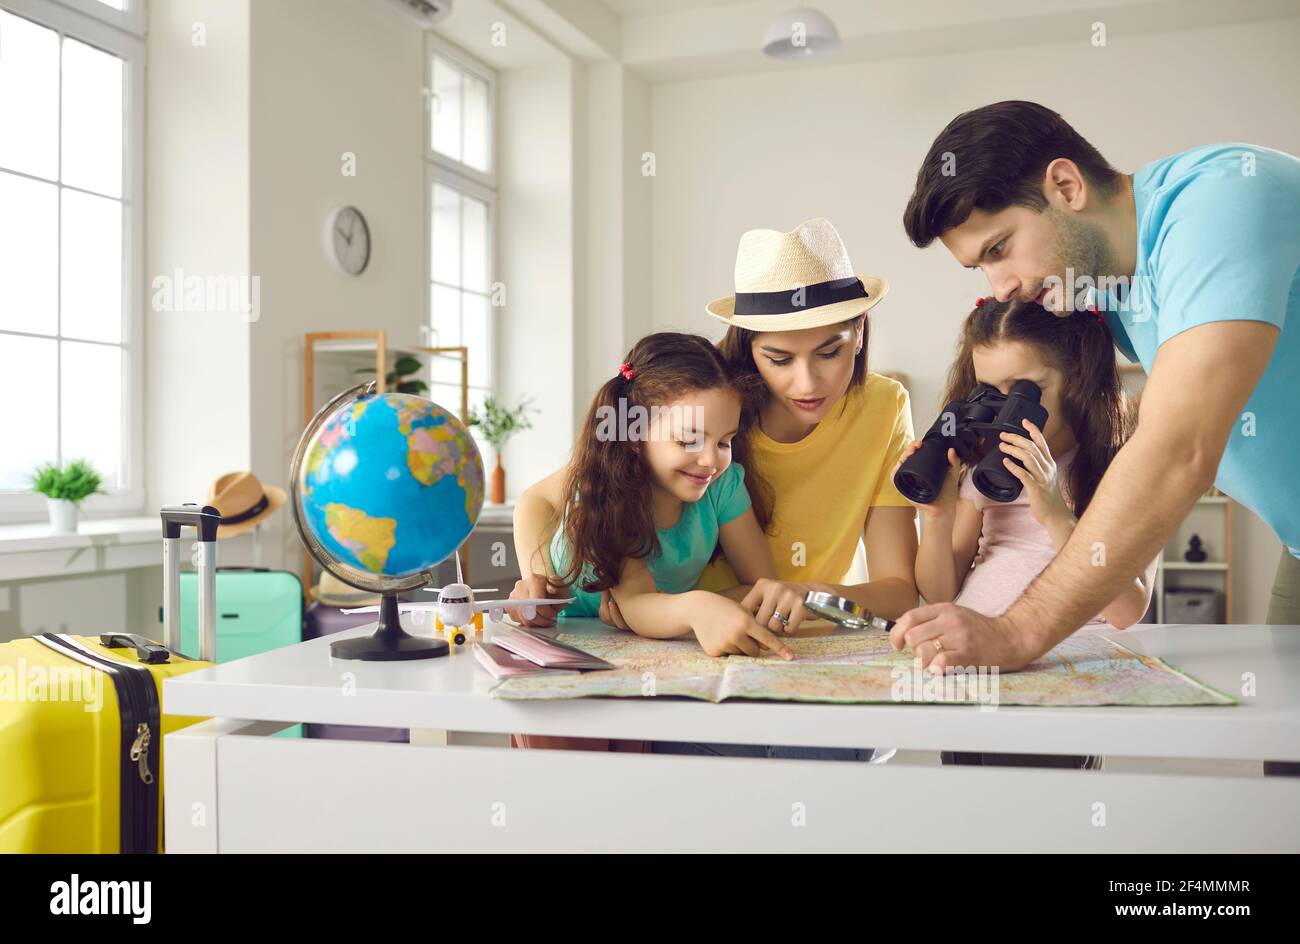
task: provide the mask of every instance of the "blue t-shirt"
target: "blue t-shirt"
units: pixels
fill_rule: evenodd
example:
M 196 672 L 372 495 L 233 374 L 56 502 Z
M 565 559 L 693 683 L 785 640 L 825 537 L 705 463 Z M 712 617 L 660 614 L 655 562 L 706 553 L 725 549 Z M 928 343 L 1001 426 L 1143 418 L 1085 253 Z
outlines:
M 656 529 L 660 549 L 645 560 L 659 592 L 681 593 L 692 589 L 711 558 L 718 541 L 721 526 L 740 516 L 752 506 L 744 481 L 744 468 L 734 462 L 711 483 L 700 500 L 684 504 L 678 522 L 670 528 Z M 575 585 L 571 586 L 565 595 L 577 598 L 562 611 L 566 616 L 597 616 L 602 595 L 583 590 L 580 584 L 593 578 L 589 564 Z M 566 571 L 570 558 L 570 548 L 562 526 L 553 537 L 550 547 L 551 559 L 558 572 Z
M 1159 345 L 1187 329 L 1211 322 L 1243 320 L 1269 322 L 1280 329 L 1274 352 L 1229 439 L 1218 469 L 1216 485 L 1229 496 L 1254 510 L 1278 535 L 1294 556 L 1300 557 L 1300 309 L 1300 158 L 1278 151 L 1244 144 L 1219 144 L 1198 148 L 1144 165 L 1132 178 L 1137 220 L 1137 265 L 1126 305 L 1111 304 L 1107 317 L 1118 348 L 1150 373 Z M 1187 409 L 1196 409 L 1196 390 L 1187 390 Z

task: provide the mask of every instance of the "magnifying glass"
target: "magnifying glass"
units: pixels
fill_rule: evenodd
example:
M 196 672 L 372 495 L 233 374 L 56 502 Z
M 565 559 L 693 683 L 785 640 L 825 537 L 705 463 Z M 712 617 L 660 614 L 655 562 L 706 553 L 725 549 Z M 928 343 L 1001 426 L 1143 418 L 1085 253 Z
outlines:
M 860 630 L 868 629 L 887 634 L 894 625 L 894 621 L 875 616 L 852 600 L 824 591 L 809 591 L 804 598 L 804 608 L 819 616 L 846 628 Z

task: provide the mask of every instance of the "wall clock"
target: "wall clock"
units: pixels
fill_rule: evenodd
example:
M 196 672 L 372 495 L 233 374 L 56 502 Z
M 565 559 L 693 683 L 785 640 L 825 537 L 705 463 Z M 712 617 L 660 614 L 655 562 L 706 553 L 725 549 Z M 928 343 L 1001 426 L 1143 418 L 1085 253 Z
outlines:
M 353 206 L 343 206 L 327 215 L 324 237 L 326 257 L 339 271 L 350 276 L 357 276 L 365 270 L 369 262 L 371 250 L 371 234 L 367 223 L 361 212 Z

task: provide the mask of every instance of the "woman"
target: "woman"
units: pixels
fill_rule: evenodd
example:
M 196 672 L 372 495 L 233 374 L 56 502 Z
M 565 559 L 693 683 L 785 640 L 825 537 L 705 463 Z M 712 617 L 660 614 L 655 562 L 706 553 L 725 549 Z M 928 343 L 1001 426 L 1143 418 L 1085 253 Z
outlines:
M 883 278 L 856 275 L 839 235 L 826 219 L 813 219 L 788 233 L 755 229 L 741 236 L 735 271 L 736 294 L 708 304 L 706 311 L 729 326 L 719 346 L 730 367 L 746 380 L 747 404 L 741 427 L 749 435 L 749 488 L 758 519 L 764 522 L 780 580 L 758 580 L 753 587 L 739 586 L 726 558 L 715 559 L 697 585 L 739 598 L 762 625 L 792 633 L 805 616 L 801 602 L 808 589 L 830 590 L 890 619 L 918 605 L 914 575 L 917 541 L 913 509 L 893 484 L 890 472 L 914 437 L 908 394 L 900 383 L 867 370 L 868 313 L 886 294 L 889 286 Z M 719 753 L 868 761 L 873 749 L 840 750 L 656 742 L 651 749 L 660 753 Z M 849 584 L 859 540 L 864 541 L 870 580 Z M 601 614 L 616 625 L 623 622 L 607 603 Z
M 840 237 L 828 220 L 815 218 L 789 233 L 754 229 L 742 235 L 736 259 L 736 294 L 708 304 L 706 311 L 729 326 L 719 348 L 747 392 L 742 429 L 747 430 L 750 459 L 747 482 L 758 520 L 763 521 L 780 579 L 740 586 L 726 557 L 717 557 L 697 584 L 742 600 L 760 622 L 776 631 L 793 632 L 805 616 L 801 602 L 808 589 L 830 590 L 879 615 L 894 619 L 918 604 L 914 573 L 917 545 L 913 508 L 894 486 L 889 474 L 914 437 L 908 395 L 900 383 L 867 370 L 868 312 L 887 294 L 885 279 L 855 275 Z M 849 584 L 859 539 L 864 539 L 870 581 Z M 607 623 L 625 625 L 607 594 L 600 614 Z
M 839 235 L 826 219 L 813 219 L 788 233 L 755 229 L 741 236 L 735 268 L 736 294 L 708 304 L 706 311 L 729 326 L 720 348 L 730 368 L 740 379 L 745 402 L 741 424 L 750 460 L 745 474 L 756 518 L 763 525 L 779 577 L 741 586 L 725 557 L 716 557 L 696 586 L 732 596 L 773 632 L 793 633 L 805 616 L 801 602 L 809 589 L 831 590 L 884 617 L 895 618 L 918 604 L 914 573 L 917 543 L 913 509 L 893 485 L 890 472 L 914 437 L 908 395 L 900 383 L 867 371 L 868 312 L 887 294 L 885 279 L 856 275 Z M 656 743 L 655 752 L 758 753 L 867 760 L 872 749 L 795 751 L 778 747 Z M 532 573 L 518 582 L 513 596 L 539 596 L 549 592 L 546 576 Z M 859 540 L 864 540 L 870 581 L 849 584 Z M 604 593 L 599 615 L 606 623 L 628 629 L 609 592 Z M 532 624 L 553 625 L 556 610 L 539 608 Z

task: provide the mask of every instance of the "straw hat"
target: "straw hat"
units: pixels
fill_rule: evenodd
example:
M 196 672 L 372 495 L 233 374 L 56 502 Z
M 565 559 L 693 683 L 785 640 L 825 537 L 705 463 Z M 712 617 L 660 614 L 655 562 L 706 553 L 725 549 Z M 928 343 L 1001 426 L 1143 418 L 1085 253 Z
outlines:
M 846 321 L 871 309 L 888 293 L 888 282 L 881 277 L 855 274 L 839 234 L 827 219 L 817 218 L 802 223 L 790 232 L 760 229 L 744 232 L 738 247 L 735 268 L 735 294 L 712 302 L 705 307 L 709 314 L 730 325 L 755 331 L 783 331 L 822 326 Z
M 288 498 L 285 490 L 275 486 L 264 486 L 250 471 L 229 472 L 219 477 L 210 486 L 206 503 L 216 508 L 222 514 L 222 522 L 217 531 L 217 539 L 223 539 L 233 537 L 250 530 L 284 504 Z
M 312 596 L 323 606 L 342 608 L 372 606 L 380 603 L 380 596 L 353 587 L 340 580 L 327 570 L 322 569 L 320 580 L 313 590 Z

